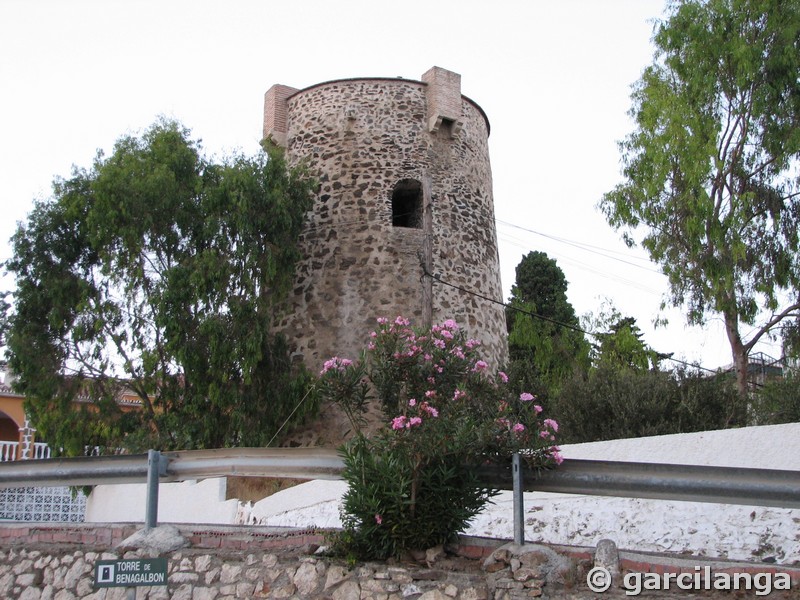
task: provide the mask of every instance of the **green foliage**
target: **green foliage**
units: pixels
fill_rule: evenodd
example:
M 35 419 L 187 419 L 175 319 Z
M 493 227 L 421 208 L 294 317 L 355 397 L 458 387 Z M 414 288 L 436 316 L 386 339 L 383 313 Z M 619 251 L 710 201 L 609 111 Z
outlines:
M 746 392 L 746 357 L 754 345 L 782 320 L 799 314 L 800 264 L 798 257 L 798 226 L 800 222 L 800 194 L 796 171 L 800 147 L 800 6 L 798 0 L 687 0 L 670 4 L 668 19 L 658 25 L 653 39 L 657 55 L 634 88 L 632 115 L 637 127 L 622 143 L 624 182 L 605 195 L 600 205 L 612 227 L 622 228 L 631 244 L 635 235 L 642 235 L 641 242 L 669 279 L 672 305 L 685 307 L 689 323 L 702 324 L 709 313 L 722 314 L 737 370 L 740 393 Z M 749 339 L 742 339 L 741 325 L 753 326 Z
M 454 534 L 464 528 L 471 518 L 478 514 L 495 492 L 481 485 L 474 472 L 452 456 L 422 462 L 410 444 L 396 444 L 395 432 L 382 432 L 372 439 L 359 436 L 342 450 L 345 466 L 343 477 L 350 484 L 343 498 L 342 510 L 343 528 L 348 533 L 338 541 L 340 552 L 360 558 L 382 559 L 400 555 L 411 549 L 424 549 L 450 541 Z
M 235 155 L 217 163 L 201 156 L 199 145 L 180 124 L 162 120 L 137 137 L 121 137 L 109 158 L 99 153 L 91 169 L 74 169 L 71 178 L 55 180 L 52 198 L 38 203 L 13 238 L 14 255 L 6 267 L 17 278 L 13 311 L 7 312 L 9 361 L 36 427 L 52 446 L 79 455 L 87 445 L 169 449 L 265 444 L 309 390 L 311 375 L 291 369 L 285 341 L 270 334 L 274 311 L 289 287 L 299 253 L 296 242 L 316 184 L 300 169 L 288 169 L 280 150 L 270 147 L 254 157 Z M 123 394 L 137 397 L 142 409 L 125 412 L 118 402 Z M 317 406 L 311 393 L 294 417 L 301 418 Z M 75 412 L 78 399 L 86 409 Z
M 751 395 L 750 410 L 750 417 L 753 424 L 764 425 L 800 422 L 800 375 L 795 372 L 786 373 L 783 378 L 769 381 L 755 394 Z
M 577 378 L 567 384 L 560 395 L 550 406 L 551 413 L 559 421 L 562 444 L 711 430 L 745 425 L 746 406 L 730 378 L 720 375 L 710 377 L 696 372 L 678 371 L 674 373 L 656 370 L 621 369 L 603 365 L 584 378 Z
M 576 373 L 585 372 L 589 364 L 589 345 L 580 330 L 579 323 L 572 306 L 566 296 L 567 282 L 563 273 L 554 260 L 541 252 L 529 252 L 516 267 L 516 282 L 512 289 L 510 305 L 506 313 L 508 330 L 509 358 L 508 371 L 514 386 L 520 391 L 524 389 L 535 393 L 544 402 L 552 393 L 557 393 L 563 383 Z
M 606 299 L 597 314 L 589 313 L 583 317 L 586 329 L 595 332 L 591 352 L 592 367 L 600 368 L 642 370 L 658 368 L 661 360 L 672 356 L 659 353 L 644 342 L 642 333 L 633 317 L 626 317 Z
M 508 464 L 512 453 L 520 451 L 532 467 L 544 468 L 560 462 L 558 448 L 554 445 L 558 424 L 551 419 L 539 420 L 541 409 L 531 394 L 513 394 L 504 372 L 490 377 L 487 364 L 478 357 L 479 341 L 467 338 L 451 319 L 426 331 L 416 331 L 400 316 L 393 323 L 382 317 L 365 353 L 358 362 L 336 356 L 325 363 L 320 381 L 322 394 L 344 407 L 358 433 L 342 450 L 346 465 L 344 476 L 349 485 L 342 508 L 345 531 L 339 539 L 339 551 L 361 558 L 385 558 L 447 542 L 467 525 L 494 493 L 479 482 L 474 467 L 488 463 Z M 368 438 L 357 415 L 364 410 L 375 392 L 388 424 Z

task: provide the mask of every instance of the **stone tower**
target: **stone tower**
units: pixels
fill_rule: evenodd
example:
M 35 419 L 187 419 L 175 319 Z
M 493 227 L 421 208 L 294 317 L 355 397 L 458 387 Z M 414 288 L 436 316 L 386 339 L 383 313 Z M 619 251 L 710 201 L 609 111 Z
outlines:
M 488 145 L 489 121 L 478 104 L 460 94 L 460 75 L 434 66 L 418 81 L 384 78 L 365 78 L 330 81 L 302 89 L 275 84 L 265 94 L 264 136 L 285 147 L 290 164 L 306 159 L 321 186 L 300 240 L 303 259 L 299 264 L 290 298 L 290 307 L 278 327 L 287 334 L 293 349 L 312 370 L 318 370 L 326 359 L 335 355 L 354 358 L 367 343 L 377 317 L 407 316 L 417 326 L 452 318 L 484 344 L 483 354 L 498 368 L 507 358 L 505 318 L 502 306 L 488 300 L 502 300 Z

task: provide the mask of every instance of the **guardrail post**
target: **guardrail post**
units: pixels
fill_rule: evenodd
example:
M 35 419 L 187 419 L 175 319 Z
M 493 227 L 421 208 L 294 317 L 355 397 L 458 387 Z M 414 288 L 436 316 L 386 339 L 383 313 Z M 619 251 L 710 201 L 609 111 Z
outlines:
M 159 451 L 150 449 L 148 452 L 148 464 L 146 497 L 145 530 L 155 528 L 157 524 L 158 508 L 159 476 L 161 473 L 161 454 Z
M 519 545 L 524 544 L 524 509 L 523 486 L 523 480 L 520 456 L 519 452 L 512 455 L 513 501 L 514 542 Z

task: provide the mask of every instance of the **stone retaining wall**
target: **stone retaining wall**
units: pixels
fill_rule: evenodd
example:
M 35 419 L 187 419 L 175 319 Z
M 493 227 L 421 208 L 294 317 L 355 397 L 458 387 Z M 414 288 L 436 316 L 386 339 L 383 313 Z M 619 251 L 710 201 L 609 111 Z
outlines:
M 480 568 L 480 558 L 493 548 L 472 549 L 473 559 L 459 558 L 458 567 L 444 559 L 444 552 L 428 557 L 438 565 L 412 566 L 389 562 L 349 565 L 344 561 L 312 554 L 324 540 L 324 534 L 311 531 L 278 531 L 255 528 L 181 526 L 179 531 L 191 546 L 168 553 L 168 586 L 138 587 L 136 599 L 223 600 L 246 598 L 280 598 L 349 600 L 354 599 L 397 600 L 405 598 L 483 600 L 490 598 L 490 585 Z M 46 525 L 0 525 L 0 598 L 12 600 L 72 600 L 78 598 L 97 600 L 120 600 L 127 597 L 125 588 L 93 589 L 94 565 L 99 560 L 145 558 L 154 555 L 144 550 L 112 550 L 138 529 L 132 525 L 50 527 Z
M 300 600 L 520 600 L 530 598 L 591 598 L 583 582 L 594 560 L 594 549 L 548 547 L 539 545 L 518 546 L 484 538 L 463 538 L 459 546 L 432 549 L 410 562 L 350 563 L 314 553 L 325 540 L 323 532 L 192 525 L 176 528 L 189 547 L 162 553 L 168 560 L 168 586 L 136 587 L 137 600 L 224 600 L 260 598 L 292 598 Z M 152 550 L 126 549 L 124 540 L 139 530 L 135 524 L 98 525 L 78 524 L 59 527 L 34 524 L 1 524 L 0 529 L 0 598 L 11 600 L 127 600 L 126 588 L 94 589 L 94 567 L 98 560 L 149 558 L 158 554 Z M 690 572 L 703 562 L 699 557 L 671 558 L 655 555 L 634 555 L 622 552 L 616 560 L 622 572 Z M 789 572 L 795 590 L 800 583 L 800 569 L 759 564 L 707 562 L 715 572 Z M 621 591 L 613 588 L 608 595 L 618 598 Z

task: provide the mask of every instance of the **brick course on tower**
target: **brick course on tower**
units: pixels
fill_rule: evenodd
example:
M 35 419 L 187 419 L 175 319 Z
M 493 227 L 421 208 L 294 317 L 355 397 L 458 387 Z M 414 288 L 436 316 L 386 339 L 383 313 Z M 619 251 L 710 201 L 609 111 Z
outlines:
M 273 85 L 265 94 L 264 135 L 285 148 L 291 165 L 306 160 L 321 186 L 299 241 L 304 259 L 299 262 L 287 309 L 277 328 L 286 333 L 293 351 L 311 368 L 317 370 L 332 355 L 355 357 L 367 343 L 377 317 L 404 315 L 420 326 L 452 318 L 484 344 L 484 355 L 498 368 L 507 358 L 506 330 L 503 307 L 486 299 L 502 300 L 488 145 L 489 123 L 480 106 L 460 94 L 460 75 L 434 66 L 418 81 L 382 78 L 349 79 L 325 82 L 300 90 L 283 85 Z M 438 282 L 425 273 L 441 277 Z

